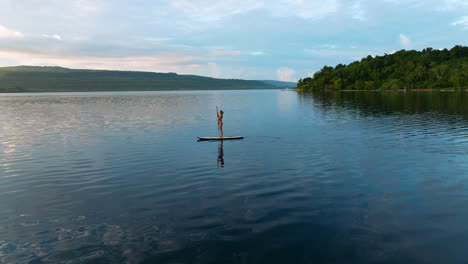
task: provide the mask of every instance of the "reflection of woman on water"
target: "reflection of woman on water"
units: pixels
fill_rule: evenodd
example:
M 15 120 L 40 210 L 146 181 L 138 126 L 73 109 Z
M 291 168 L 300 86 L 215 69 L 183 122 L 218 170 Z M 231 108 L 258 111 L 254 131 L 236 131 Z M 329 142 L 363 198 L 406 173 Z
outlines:
M 224 156 L 223 145 L 223 141 L 221 140 L 218 150 L 218 156 L 217 163 L 219 169 L 220 165 L 222 167 L 224 167 Z
M 218 113 L 218 108 L 216 109 L 217 113 L 218 127 L 218 129 L 220 133 L 220 137 L 223 137 L 223 115 L 224 113 L 221 109 Z

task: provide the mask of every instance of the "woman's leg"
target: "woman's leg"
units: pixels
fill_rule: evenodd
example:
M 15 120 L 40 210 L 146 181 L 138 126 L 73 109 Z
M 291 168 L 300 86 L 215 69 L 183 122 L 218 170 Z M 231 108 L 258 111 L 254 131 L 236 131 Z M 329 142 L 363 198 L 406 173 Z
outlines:
M 223 124 L 222 120 L 219 124 L 220 132 L 221 137 L 223 137 Z

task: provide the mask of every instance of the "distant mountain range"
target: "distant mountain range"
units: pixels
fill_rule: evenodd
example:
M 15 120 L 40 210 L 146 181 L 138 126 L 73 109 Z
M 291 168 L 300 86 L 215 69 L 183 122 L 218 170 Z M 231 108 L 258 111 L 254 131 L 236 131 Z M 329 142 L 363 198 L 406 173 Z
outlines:
M 274 89 L 295 86 L 295 83 L 291 83 L 265 80 L 259 81 L 254 80 L 222 79 L 192 75 L 181 75 L 174 73 L 166 73 L 123 71 L 93 70 L 83 70 L 58 67 L 22 66 L 15 67 L 0 67 L 0 92 L 76 92 L 99 91 L 142 91 L 185 90 L 226 90 L 249 89 Z

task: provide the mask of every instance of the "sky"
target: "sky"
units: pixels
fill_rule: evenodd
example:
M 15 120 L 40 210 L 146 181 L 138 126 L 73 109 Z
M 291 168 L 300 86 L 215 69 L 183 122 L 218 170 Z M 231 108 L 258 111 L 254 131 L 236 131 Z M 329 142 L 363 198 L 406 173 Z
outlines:
M 468 0 L 256 0 L 41 0 L 0 0 L 0 66 L 34 65 L 41 66 L 60 66 L 69 68 L 175 72 L 181 74 L 193 74 L 221 78 L 293 81 L 312 75 L 326 65 L 346 64 L 369 55 L 384 55 L 403 49 L 450 48 L 456 45 L 468 45 Z

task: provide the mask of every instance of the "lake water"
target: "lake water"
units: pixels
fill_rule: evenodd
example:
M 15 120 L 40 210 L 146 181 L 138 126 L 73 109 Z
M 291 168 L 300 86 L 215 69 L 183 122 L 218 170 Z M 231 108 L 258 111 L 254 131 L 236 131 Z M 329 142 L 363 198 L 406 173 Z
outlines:
M 260 91 L 203 91 L 124 93 L 16 94 L 0 95 L 0 263 L 323 263 L 468 263 L 468 93 L 434 92 L 380 92 L 303 93 L 264 90 Z M 216 105 L 225 111 L 225 136 L 244 136 L 245 140 L 218 142 L 197 142 L 196 136 L 217 136 Z

